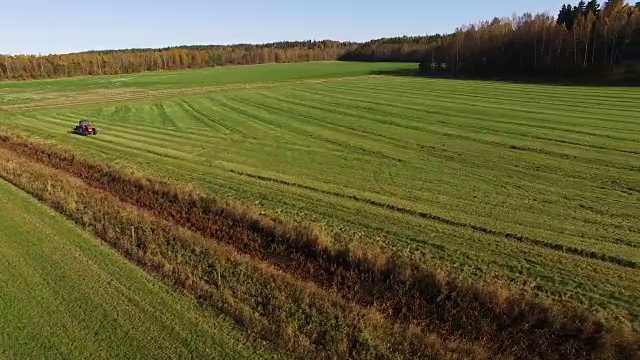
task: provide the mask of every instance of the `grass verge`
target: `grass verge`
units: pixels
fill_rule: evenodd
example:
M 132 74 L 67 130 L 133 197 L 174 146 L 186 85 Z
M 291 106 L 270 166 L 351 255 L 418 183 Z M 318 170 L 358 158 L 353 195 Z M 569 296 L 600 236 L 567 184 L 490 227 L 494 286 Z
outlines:
M 343 300 L 336 294 L 324 291 L 316 286 L 299 280 L 249 256 L 239 254 L 229 247 L 199 236 L 161 220 L 119 201 L 109 194 L 93 188 L 75 178 L 1 150 L 0 173 L 2 177 L 41 200 L 105 241 L 130 260 L 173 285 L 186 290 L 203 304 L 223 312 L 254 334 L 277 345 L 282 349 L 302 359 L 313 353 L 319 358 L 342 358 L 385 359 L 423 357 L 430 358 L 487 358 L 482 346 L 459 339 L 444 339 L 434 334 L 425 334 L 408 325 L 394 324 L 372 309 L 366 309 Z
M 209 298 L 211 304 L 232 304 L 226 296 L 259 292 L 239 302 L 253 311 L 263 310 L 264 327 L 245 319 L 243 312 L 231 307 L 223 309 L 265 337 L 291 350 L 319 351 L 328 356 L 382 357 L 453 356 L 481 358 L 488 355 L 527 358 L 547 357 L 570 358 L 590 357 L 594 355 L 617 358 L 634 355 L 636 335 L 628 330 L 610 325 L 598 318 L 569 309 L 539 303 L 499 286 L 486 283 L 471 283 L 453 274 L 389 254 L 372 253 L 365 249 L 334 246 L 327 235 L 312 227 L 258 214 L 243 206 L 221 201 L 192 190 L 178 189 L 170 184 L 91 163 L 72 153 L 11 135 L 1 135 L 0 146 L 28 158 L 23 165 L 3 169 L 4 176 L 38 196 L 50 195 L 45 201 L 110 242 L 129 257 L 202 298 Z M 39 162 L 81 180 L 95 191 L 79 194 L 69 193 L 70 189 L 50 191 L 52 184 L 43 173 L 31 179 L 20 179 L 26 175 L 28 163 Z M 215 247 L 244 258 L 245 271 L 231 271 L 230 281 L 253 285 L 223 292 L 211 290 L 221 285 L 219 258 L 206 261 L 202 256 Z M 145 219 L 123 217 L 122 213 L 99 213 L 106 210 L 104 204 L 122 204 L 149 211 Z M 187 236 L 159 243 L 173 228 L 172 224 L 181 226 L 199 234 L 200 243 Z M 88 205 L 83 210 L 95 208 L 97 218 L 87 221 L 68 206 L 80 200 Z M 142 235 L 129 236 L 130 244 L 120 244 L 129 227 L 138 223 L 153 224 L 142 228 Z M 265 273 L 244 279 L 249 268 L 276 271 L 269 282 L 264 283 Z M 149 254 L 162 254 L 159 258 L 143 259 Z
M 69 359 L 109 359 L 144 358 L 180 359 L 191 358 L 260 359 L 287 359 L 260 341 L 254 340 L 219 312 L 204 310 L 182 291 L 177 292 L 125 260 L 110 247 L 97 241 L 61 216 L 10 184 L 0 179 L 0 320 L 0 358 L 13 360 L 46 358 Z

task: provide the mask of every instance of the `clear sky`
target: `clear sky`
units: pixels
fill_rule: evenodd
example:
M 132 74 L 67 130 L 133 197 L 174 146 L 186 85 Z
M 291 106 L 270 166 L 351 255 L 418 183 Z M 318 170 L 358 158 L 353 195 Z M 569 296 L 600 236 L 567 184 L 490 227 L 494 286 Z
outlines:
M 203 44 L 259 43 L 285 40 L 325 39 L 363 41 L 383 37 L 409 35 L 419 35 L 448 32 L 463 24 L 526 12 L 549 12 L 555 15 L 566 0 L 467 0 L 449 1 L 409 0 L 227 0 L 106 0 L 100 1 L 82 0 L 3 0 L 0 6 L 0 54 L 43 54 L 105 49 Z

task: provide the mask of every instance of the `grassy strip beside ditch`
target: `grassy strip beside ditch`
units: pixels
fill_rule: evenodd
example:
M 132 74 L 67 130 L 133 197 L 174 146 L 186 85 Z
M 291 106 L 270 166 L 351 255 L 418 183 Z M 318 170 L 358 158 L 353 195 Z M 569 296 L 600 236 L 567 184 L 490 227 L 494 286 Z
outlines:
M 188 296 L 162 283 L 118 254 L 108 245 L 101 243 L 62 216 L 24 192 L 0 178 L 0 336 L 0 360 L 62 359 L 72 360 L 130 359 L 134 356 L 139 359 L 217 359 L 238 360 L 261 359 L 284 360 L 288 358 L 261 341 L 257 341 L 220 312 L 202 308 Z
M 205 305 L 219 309 L 253 333 L 279 346 L 285 351 L 303 358 L 312 352 L 319 358 L 348 358 L 383 359 L 425 357 L 430 358 L 488 358 L 487 353 L 480 345 L 453 338 L 444 339 L 434 334 L 425 334 L 412 326 L 393 323 L 374 310 L 363 308 L 345 301 L 335 294 L 323 290 L 312 284 L 299 281 L 263 262 L 246 255 L 239 254 L 230 247 L 192 233 L 121 202 L 109 194 L 91 187 L 78 179 L 0 149 L 0 176 L 26 191 L 91 232 L 112 246 L 130 260 L 173 285 L 186 290 Z
M 336 248 L 328 237 L 311 226 L 295 224 L 276 218 L 259 215 L 240 205 L 227 203 L 191 190 L 177 189 L 167 183 L 117 171 L 106 166 L 92 164 L 69 152 L 13 136 L 3 135 L 0 139 L 1 146 L 68 173 L 137 207 L 151 211 L 156 216 L 188 228 L 205 237 L 223 242 L 240 252 L 270 263 L 284 273 L 292 274 L 329 291 L 362 307 L 370 309 L 418 330 L 415 334 L 444 333 L 451 339 L 465 339 L 474 344 L 480 343 L 493 354 L 508 354 L 519 358 L 540 357 L 580 358 L 596 354 L 617 356 L 634 352 L 634 334 L 611 327 L 598 318 L 567 309 L 540 304 L 498 286 L 468 283 L 464 279 L 389 255 L 374 254 L 362 249 Z M 333 344 L 321 341 L 329 352 Z M 385 336 L 377 339 L 384 342 Z

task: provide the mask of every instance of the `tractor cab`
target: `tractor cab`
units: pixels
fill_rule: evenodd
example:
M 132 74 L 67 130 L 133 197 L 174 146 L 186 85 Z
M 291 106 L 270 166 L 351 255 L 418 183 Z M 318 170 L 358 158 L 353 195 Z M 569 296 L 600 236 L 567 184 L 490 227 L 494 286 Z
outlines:
M 84 129 L 88 131 L 91 131 L 92 129 L 92 127 L 88 120 L 82 120 L 79 122 L 79 126 Z

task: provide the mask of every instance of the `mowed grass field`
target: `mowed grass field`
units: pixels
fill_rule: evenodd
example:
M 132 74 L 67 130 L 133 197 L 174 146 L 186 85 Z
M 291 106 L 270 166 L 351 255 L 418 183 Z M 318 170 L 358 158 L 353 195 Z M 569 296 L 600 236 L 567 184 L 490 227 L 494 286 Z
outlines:
M 18 107 L 36 102 L 40 105 L 65 105 L 65 102 L 94 102 L 100 100 L 119 100 L 128 98 L 197 93 L 218 89 L 275 84 L 286 82 L 309 81 L 322 81 L 328 79 L 365 76 L 374 73 L 397 70 L 399 66 L 405 68 L 414 67 L 414 64 L 374 63 L 365 64 L 354 63 L 316 62 L 314 63 L 272 64 L 249 66 L 232 66 L 216 69 L 212 68 L 126 74 L 111 76 L 93 76 L 62 79 L 4 82 L 0 86 L 0 106 L 7 107 L 11 106 Z
M 158 358 L 279 358 L 275 354 L 253 341 L 241 330 L 234 326 L 224 317 L 202 309 L 191 299 L 176 293 L 117 255 L 105 245 L 86 235 L 63 218 L 6 182 L 0 179 L 0 309 L 0 359 L 31 359 L 40 357 L 73 359 Z
M 417 67 L 413 64 L 328 63 L 286 64 L 0 84 L 0 93 L 23 99 L 0 107 L 0 126 L 42 137 L 82 150 L 99 161 L 107 161 L 188 183 L 291 217 L 326 223 L 330 229 L 364 234 L 356 240 L 373 243 L 382 238 L 397 249 L 420 256 L 426 262 L 449 265 L 475 278 L 497 273 L 544 296 L 571 301 L 629 315 L 635 322 L 640 316 L 640 138 L 640 89 L 543 85 L 411 77 L 375 76 L 380 71 Z M 90 118 L 101 131 L 96 138 L 82 138 L 66 134 L 81 118 Z

